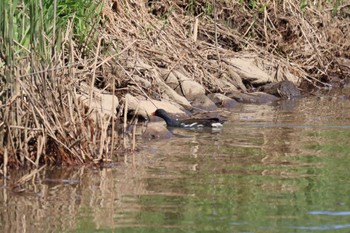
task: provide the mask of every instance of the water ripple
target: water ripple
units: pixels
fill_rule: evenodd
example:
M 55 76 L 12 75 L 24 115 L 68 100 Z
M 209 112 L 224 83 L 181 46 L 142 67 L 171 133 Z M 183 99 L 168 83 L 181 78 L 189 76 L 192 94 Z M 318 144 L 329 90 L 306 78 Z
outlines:
M 307 213 L 310 213 L 308 214 L 315 215 L 322 215 L 337 216 L 348 216 L 350 215 L 350 211 L 311 211 Z
M 340 229 L 349 228 L 350 226 L 350 224 L 336 224 L 334 225 L 328 225 L 312 226 L 306 226 L 292 227 L 290 227 L 294 229 L 309 230 L 331 230 Z

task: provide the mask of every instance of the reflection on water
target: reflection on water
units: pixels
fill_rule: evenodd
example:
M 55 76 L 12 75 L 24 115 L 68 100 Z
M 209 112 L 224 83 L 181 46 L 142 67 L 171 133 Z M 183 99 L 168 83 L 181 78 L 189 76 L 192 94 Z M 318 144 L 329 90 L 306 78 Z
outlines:
M 139 153 L 127 159 L 129 163 L 119 163 L 106 167 L 89 167 L 53 169 L 46 169 L 28 183 L 24 192 L 15 192 L 10 188 L 1 186 L 0 223 L 1 232 L 256 232 L 279 232 L 350 231 L 350 183 L 349 179 L 350 101 L 332 98 L 320 100 L 315 98 L 296 101 L 287 101 L 276 106 L 241 105 L 229 113 L 229 120 L 221 132 L 196 132 L 179 130 L 175 133 L 186 137 L 176 136 L 170 139 L 150 143 Z M 11 179 L 16 180 L 27 172 L 13 172 Z

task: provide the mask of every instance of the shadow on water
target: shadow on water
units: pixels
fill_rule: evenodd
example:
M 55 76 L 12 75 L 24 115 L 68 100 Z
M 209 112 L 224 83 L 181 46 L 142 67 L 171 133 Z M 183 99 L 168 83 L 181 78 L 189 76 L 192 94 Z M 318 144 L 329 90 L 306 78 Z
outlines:
M 88 167 L 53 169 L 46 169 L 26 184 L 25 192 L 16 192 L 2 186 L 0 194 L 1 199 L 0 226 L 1 232 L 316 232 L 349 232 L 350 192 L 349 170 L 350 160 L 350 117 L 350 101 L 331 98 L 320 99 L 314 98 L 295 101 L 287 101 L 275 106 L 242 105 L 230 112 L 228 121 L 221 132 L 175 131 L 182 137 L 174 137 L 169 140 L 150 142 L 145 148 L 126 163 L 115 164 L 107 167 Z M 15 180 L 26 173 L 19 171 L 10 175 Z

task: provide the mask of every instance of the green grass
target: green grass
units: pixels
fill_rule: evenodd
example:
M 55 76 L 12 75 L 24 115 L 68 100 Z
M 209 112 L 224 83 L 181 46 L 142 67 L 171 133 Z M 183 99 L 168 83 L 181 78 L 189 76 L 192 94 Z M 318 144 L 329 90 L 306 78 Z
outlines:
M 97 26 L 100 21 L 100 16 L 102 4 L 92 0 L 45 0 L 41 1 L 33 0 L 11 0 L 9 1 L 1 1 L 0 6 L 0 17 L 5 20 L 0 20 L 0 38 L 4 41 L 0 45 L 0 51 L 5 57 L 3 64 L 7 66 L 13 67 L 21 60 L 29 56 L 30 58 L 29 62 L 41 62 L 50 63 L 54 55 L 62 50 L 62 39 L 66 32 L 72 29 L 73 33 L 72 38 L 81 46 L 90 45 L 96 37 L 94 33 Z

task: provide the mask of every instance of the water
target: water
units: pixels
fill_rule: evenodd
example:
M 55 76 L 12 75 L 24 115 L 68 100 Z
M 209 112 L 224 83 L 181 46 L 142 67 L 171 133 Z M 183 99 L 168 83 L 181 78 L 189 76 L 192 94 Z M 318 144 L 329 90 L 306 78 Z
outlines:
M 330 97 L 316 98 L 288 101 L 276 106 L 243 105 L 229 112 L 229 120 L 221 132 L 197 132 L 177 130 L 176 133 L 187 137 L 176 137 L 146 144 L 140 153 L 128 156 L 127 163 L 120 163 L 104 167 L 89 167 L 53 169 L 46 169 L 28 183 L 23 192 L 15 192 L 8 188 L 1 187 L 0 232 L 199 232 L 350 232 L 350 101 Z M 13 173 L 13 179 L 18 178 L 26 172 Z

